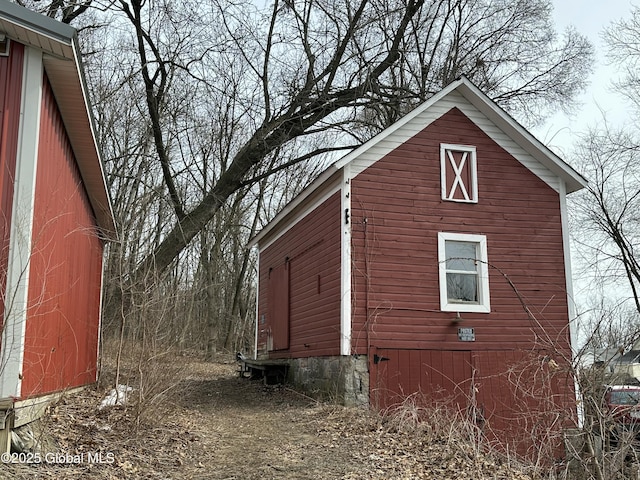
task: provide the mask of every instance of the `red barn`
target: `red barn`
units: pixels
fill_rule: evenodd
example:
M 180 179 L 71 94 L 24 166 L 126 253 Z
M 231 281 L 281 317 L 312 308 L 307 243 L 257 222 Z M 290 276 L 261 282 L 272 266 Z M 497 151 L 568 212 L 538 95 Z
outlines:
M 586 181 L 465 78 L 461 78 L 325 171 L 251 241 L 259 250 L 259 289 L 257 311 L 256 351 L 258 358 L 289 359 L 291 380 L 308 390 L 337 396 L 348 404 L 367 403 L 381 410 L 411 399 L 451 405 L 475 419 L 491 439 L 503 438 L 518 439 L 526 432 L 526 447 L 558 433 L 558 427 L 576 419 L 573 383 L 566 370 L 571 360 L 571 281 L 565 196 L 585 186 Z
M 0 0 L 0 236 L 2 243 L 0 254 L 1 321 L 0 374 L 0 452 L 8 447 L 8 430 L 28 422 L 38 415 L 41 406 L 58 392 L 92 383 L 96 381 L 101 298 L 104 239 L 116 232 L 95 135 L 81 63 L 76 31 L 71 27 L 6 1 Z

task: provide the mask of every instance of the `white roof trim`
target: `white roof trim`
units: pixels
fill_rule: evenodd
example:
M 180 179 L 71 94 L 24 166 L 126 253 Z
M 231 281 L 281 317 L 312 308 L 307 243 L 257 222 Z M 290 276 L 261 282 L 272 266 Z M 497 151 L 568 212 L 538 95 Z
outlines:
M 457 87 L 460 81 L 459 79 L 428 99 L 399 120 L 366 142 L 335 162 L 337 169 L 342 167 L 374 146 L 392 135 L 434 104 L 446 96 Z M 399 141 L 400 145 L 405 141 Z
M 324 184 L 334 173 L 399 132 L 404 127 L 444 98 L 456 91 L 507 135 L 511 139 L 537 161 L 564 182 L 568 194 L 586 186 L 588 181 L 541 142 L 465 77 L 461 77 L 417 107 L 395 123 L 337 161 L 318 177 L 283 209 L 260 233 L 250 240 L 249 246 L 256 245 L 279 225 L 295 208 Z M 398 136 L 397 141 L 389 142 L 386 148 L 372 156 L 367 163 L 372 164 L 394 148 L 394 144 L 400 145 L 411 138 L 404 134 Z M 358 173 L 359 169 L 353 172 L 353 177 Z
M 258 234 L 249 240 L 248 244 L 248 248 L 252 248 L 253 246 L 257 245 L 268 236 L 283 219 L 289 215 L 302 203 L 323 186 L 331 188 L 334 183 L 329 181 L 334 174 L 339 170 L 334 163 L 325 170 L 298 195 L 281 210 Z M 336 193 L 334 191 L 330 193 Z
M 44 52 L 43 63 L 71 143 L 98 225 L 106 236 L 115 237 L 116 231 L 111 202 L 106 184 L 100 152 L 97 146 L 93 116 L 90 107 L 88 92 L 82 68 L 76 30 L 70 26 L 7 1 L 0 0 L 0 33 L 17 42 Z
M 571 193 L 587 186 L 587 180 L 546 146 L 488 97 L 477 87 L 464 76 L 456 82 L 460 82 L 455 88 L 473 105 L 505 133 L 542 164 L 566 183 L 567 193 Z
M 567 186 L 567 194 L 587 186 L 587 182 L 581 175 L 554 153 L 494 102 L 465 77 L 461 77 L 427 100 L 398 121 L 377 135 L 336 162 L 337 168 L 341 168 L 373 147 L 394 134 L 403 127 L 455 90 L 505 133 L 509 137 L 553 173 L 564 180 Z M 403 143 L 409 138 L 398 138 L 398 145 Z

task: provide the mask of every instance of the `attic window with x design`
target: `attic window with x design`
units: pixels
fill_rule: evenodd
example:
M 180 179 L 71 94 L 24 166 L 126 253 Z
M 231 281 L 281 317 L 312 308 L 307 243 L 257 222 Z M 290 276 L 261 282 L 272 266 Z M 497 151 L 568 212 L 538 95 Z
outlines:
M 440 149 L 441 171 L 441 181 L 442 199 L 449 201 L 469 203 L 477 203 L 478 199 L 477 192 L 477 181 L 476 148 L 473 146 L 441 144 Z

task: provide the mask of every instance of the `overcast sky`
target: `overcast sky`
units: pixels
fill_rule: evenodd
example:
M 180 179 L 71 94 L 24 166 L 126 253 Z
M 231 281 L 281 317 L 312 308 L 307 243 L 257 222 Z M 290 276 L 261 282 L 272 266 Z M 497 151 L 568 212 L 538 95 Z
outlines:
M 581 106 L 571 118 L 561 114 L 554 115 L 543 125 L 532 130 L 538 139 L 553 149 L 562 157 L 567 158 L 576 134 L 598 123 L 602 123 L 602 111 L 606 112 L 608 121 L 624 118 L 625 109 L 621 98 L 611 91 L 610 82 L 616 75 L 615 70 L 606 65 L 605 49 L 600 37 L 601 31 L 613 21 L 630 17 L 632 6 L 640 4 L 640 0 L 554 0 L 554 16 L 559 31 L 564 31 L 567 25 L 572 25 L 589 37 L 596 49 L 596 60 L 595 71 L 591 78 L 591 85 L 586 93 L 580 97 Z

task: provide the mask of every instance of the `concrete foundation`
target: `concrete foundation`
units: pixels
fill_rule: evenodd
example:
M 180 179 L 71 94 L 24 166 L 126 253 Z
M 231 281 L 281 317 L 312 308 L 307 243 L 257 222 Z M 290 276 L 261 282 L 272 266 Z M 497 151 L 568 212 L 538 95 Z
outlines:
M 312 397 L 335 402 L 348 406 L 369 405 L 369 377 L 367 355 L 352 356 L 313 357 L 290 359 L 290 365 L 287 380 L 297 388 L 303 391 Z

